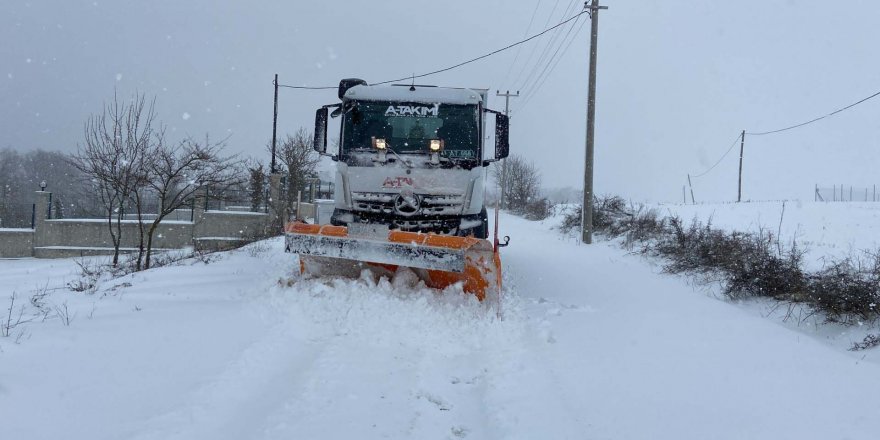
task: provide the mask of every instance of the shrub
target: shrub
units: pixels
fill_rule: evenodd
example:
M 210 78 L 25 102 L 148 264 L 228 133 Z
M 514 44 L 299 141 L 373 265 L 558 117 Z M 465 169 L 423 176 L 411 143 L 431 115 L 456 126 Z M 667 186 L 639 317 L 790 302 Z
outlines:
M 540 198 L 528 202 L 524 208 L 524 217 L 530 220 L 544 220 L 552 214 L 552 204 L 545 198 Z

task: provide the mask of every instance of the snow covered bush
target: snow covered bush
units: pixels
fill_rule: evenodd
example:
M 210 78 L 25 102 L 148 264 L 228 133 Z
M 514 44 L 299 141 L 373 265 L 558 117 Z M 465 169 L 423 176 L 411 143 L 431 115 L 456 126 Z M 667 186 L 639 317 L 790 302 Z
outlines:
M 547 198 L 540 198 L 528 202 L 524 208 L 523 214 L 527 219 L 536 221 L 543 220 L 550 216 L 553 211 L 553 207 Z
M 807 290 L 808 300 L 825 313 L 826 318 L 830 321 L 850 324 L 865 321 L 875 321 L 878 317 L 878 303 L 880 303 L 880 254 L 875 254 L 868 255 L 871 260 L 868 265 L 850 258 L 835 262 L 820 272 L 810 276 Z

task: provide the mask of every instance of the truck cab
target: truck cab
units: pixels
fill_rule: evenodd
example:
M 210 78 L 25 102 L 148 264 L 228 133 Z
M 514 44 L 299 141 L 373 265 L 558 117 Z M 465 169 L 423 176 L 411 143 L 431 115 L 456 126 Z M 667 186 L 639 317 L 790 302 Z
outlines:
M 508 155 L 508 121 L 505 115 L 485 108 L 487 90 L 411 85 L 368 85 L 360 79 L 341 80 L 338 94 L 341 102 L 321 107 L 316 113 L 315 150 L 332 158 L 336 163 L 335 208 L 331 221 L 332 225 L 347 226 L 354 224 L 378 225 L 392 230 L 484 238 L 489 236 L 484 194 L 487 165 Z M 327 125 L 329 117 L 341 118 L 338 151 L 327 153 Z M 495 149 L 489 153 L 484 148 L 486 116 L 489 112 L 495 115 Z

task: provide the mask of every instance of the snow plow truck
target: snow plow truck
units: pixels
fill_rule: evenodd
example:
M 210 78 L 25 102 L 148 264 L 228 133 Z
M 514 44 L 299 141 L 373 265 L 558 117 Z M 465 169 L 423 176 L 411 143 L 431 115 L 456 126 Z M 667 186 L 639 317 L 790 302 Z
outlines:
M 333 214 L 329 224 L 308 224 L 300 218 L 285 225 L 286 251 L 299 255 L 301 273 L 316 276 L 359 276 L 364 269 L 390 277 L 403 268 L 413 271 L 428 287 L 440 289 L 457 283 L 480 300 L 499 300 L 501 290 L 501 269 L 499 251 L 509 240 L 499 243 L 496 217 L 493 240 L 489 241 L 488 217 L 484 199 L 487 166 L 508 156 L 508 116 L 485 107 L 487 90 L 413 85 L 369 85 L 361 79 L 342 79 L 337 90 L 340 102 L 322 106 L 315 113 L 314 150 L 336 162 Z M 339 118 L 339 142 L 336 151 L 328 152 L 327 135 L 329 118 Z M 494 115 L 495 151 L 484 151 L 488 115 Z

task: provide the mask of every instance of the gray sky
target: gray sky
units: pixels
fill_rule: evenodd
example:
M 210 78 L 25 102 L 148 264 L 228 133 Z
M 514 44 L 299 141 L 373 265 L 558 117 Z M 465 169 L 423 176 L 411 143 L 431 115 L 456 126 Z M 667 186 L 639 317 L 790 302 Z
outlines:
M 561 20 L 567 7 L 579 10 L 581 1 L 364 1 L 332 2 L 168 0 L 141 1 L 77 0 L 33 1 L 3 0 L 0 13 L 0 147 L 72 151 L 82 139 L 82 122 L 117 90 L 124 96 L 136 90 L 157 97 L 159 115 L 175 136 L 211 134 L 215 139 L 230 135 L 229 150 L 258 157 L 271 134 L 272 75 L 278 73 L 283 83 L 302 85 L 335 85 L 342 77 L 359 77 L 375 82 L 438 69 L 493 50 L 522 38 L 538 4 L 530 34 Z M 717 161 L 741 130 L 766 131 L 814 118 L 880 90 L 876 19 L 880 16 L 880 2 L 855 0 L 833 4 L 821 0 L 662 1 L 607 0 L 610 9 L 602 13 L 600 32 L 595 184 L 597 193 L 616 193 L 638 200 L 679 200 L 686 173 L 699 174 Z M 533 98 L 512 99 L 512 150 L 534 161 L 542 169 L 546 186 L 581 186 L 582 179 L 589 23 L 585 25 L 540 89 L 531 70 L 553 34 L 485 60 L 419 81 L 423 83 L 534 92 Z M 879 185 L 880 97 L 834 117 L 784 134 L 746 138 L 744 191 L 747 198 L 812 198 L 813 184 Z M 279 125 L 282 133 L 312 124 L 316 106 L 336 101 L 335 91 L 305 92 L 281 89 Z M 693 180 L 698 200 L 729 200 L 736 197 L 737 146 L 709 175 Z M 503 99 L 491 97 L 489 106 L 503 109 Z

